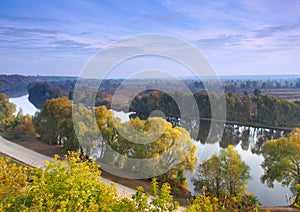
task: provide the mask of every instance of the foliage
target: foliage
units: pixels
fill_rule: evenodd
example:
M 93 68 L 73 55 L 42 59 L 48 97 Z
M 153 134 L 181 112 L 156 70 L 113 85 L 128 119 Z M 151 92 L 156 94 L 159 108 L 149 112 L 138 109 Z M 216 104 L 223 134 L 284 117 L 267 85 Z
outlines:
M 170 170 L 165 174 L 159 176 L 160 186 L 164 182 L 169 182 L 173 188 L 172 192 L 183 186 L 186 182 L 183 170 L 193 171 L 197 159 L 195 154 L 196 152 L 196 147 L 193 143 L 188 132 L 184 128 L 178 127 L 174 127 L 164 119 L 160 118 L 151 118 L 147 120 L 141 120 L 138 118 L 132 119 L 128 122 L 122 123 L 120 119 L 114 118 L 113 113 L 103 106 L 95 107 L 96 122 L 103 138 L 97 140 L 97 144 L 93 144 L 94 138 L 85 140 L 89 141 L 83 147 L 89 156 L 93 151 L 99 153 L 100 160 L 111 162 L 112 160 L 116 161 L 114 165 L 127 170 L 134 172 L 138 170 L 141 175 L 154 173 L 158 170 Z M 147 158 L 154 158 L 154 164 L 139 164 L 140 167 L 132 166 L 128 158 L 142 159 Z M 108 145 L 117 152 L 126 157 L 111 159 L 111 155 L 108 151 Z M 91 135 L 94 131 L 93 121 L 90 127 L 87 128 Z M 134 136 L 133 129 L 138 132 Z M 82 131 L 82 126 L 77 131 Z M 80 120 L 79 116 L 76 120 Z M 135 140 L 127 140 L 127 138 Z M 168 150 L 172 147 L 172 151 Z M 89 115 L 84 116 L 89 118 Z M 86 133 L 81 134 L 86 136 Z
M 227 110 L 227 115 L 226 117 L 227 121 L 233 121 L 242 124 L 256 124 L 268 126 L 287 127 L 296 127 L 300 126 L 300 119 L 298 114 L 300 113 L 300 105 L 296 103 L 271 96 L 259 94 L 259 88 L 255 93 L 257 96 L 250 97 L 247 93 L 244 96 L 240 97 L 230 92 L 225 94 Z M 149 94 L 145 94 L 142 96 L 135 97 L 130 106 L 130 111 L 134 111 L 140 119 L 146 119 L 152 110 L 161 110 L 169 117 L 180 117 L 180 113 L 177 105 L 174 101 L 168 94 L 158 91 L 154 91 Z M 194 93 L 194 97 L 197 103 L 199 110 L 199 114 L 201 118 L 211 118 L 211 103 L 208 94 L 203 92 L 201 93 Z M 173 93 L 185 102 L 187 94 L 182 93 Z M 216 98 L 213 94 L 211 98 Z M 219 102 L 217 98 L 215 102 Z
M 28 168 L 11 163 L 6 159 L 0 157 L 0 211 L 94 211 L 125 211 L 129 212 L 134 211 L 173 211 L 178 207 L 178 203 L 173 202 L 173 198 L 170 194 L 171 187 L 166 183 L 159 189 L 156 183 L 153 183 L 157 191 L 150 203 L 149 194 L 145 194 L 142 187 L 138 187 L 136 192 L 132 197 L 132 199 L 119 197 L 114 185 L 109 186 L 105 183 L 101 181 L 99 168 L 94 162 L 89 160 L 83 161 L 77 153 L 68 153 L 70 154 L 60 161 L 57 155 L 49 162 L 44 170 L 40 169 Z
M 133 200 L 135 204 L 137 211 L 141 211 L 142 212 L 146 211 L 157 212 L 174 211 L 178 208 L 179 204 L 178 202 L 174 201 L 173 202 L 173 197 L 171 194 L 171 188 L 169 184 L 167 183 L 163 183 L 160 189 L 159 187 L 156 178 L 152 178 L 152 183 L 151 183 L 153 198 L 152 196 L 151 198 L 148 193 L 144 193 L 144 190 L 141 186 L 137 187 L 137 191 L 136 192 L 132 197 Z M 149 198 L 149 196 L 151 199 L 151 202 Z
M 294 205 L 296 207 L 299 209 L 300 209 L 300 197 L 299 199 L 300 195 L 300 184 L 297 184 L 296 186 L 298 199 L 295 200 Z
M 43 141 L 49 144 L 53 145 L 57 144 L 62 145 L 67 150 L 76 150 L 79 148 L 79 144 L 75 134 L 74 128 L 72 120 L 72 102 L 64 97 L 63 98 L 59 98 L 48 100 L 41 110 L 41 111 L 36 114 L 33 120 L 33 123 L 37 133 L 38 133 Z
M 132 211 L 134 204 L 126 204 L 127 200 L 118 198 L 116 190 L 114 186 L 109 186 L 100 180 L 100 173 L 98 167 L 91 161 L 82 162 L 77 154 L 72 154 L 61 161 L 56 157 L 49 162 L 45 170 L 37 169 L 30 169 L 29 172 L 30 183 L 26 179 L 26 168 L 22 166 L 18 167 L 14 164 L 8 164 L 8 161 L 0 160 L 3 172 L 1 172 L 1 178 L 0 209 L 7 210 L 17 210 L 21 209 L 27 211 L 116 211 Z
M 220 154 L 221 170 L 221 175 L 223 178 L 225 184 L 225 188 L 229 194 L 229 195 L 234 196 L 238 195 L 239 193 L 243 191 L 243 187 L 250 178 L 249 167 L 245 162 L 241 160 L 241 157 L 231 144 L 229 145 L 227 149 L 222 149 Z
M 152 188 L 152 190 L 154 197 L 151 202 L 152 207 L 153 205 L 153 210 L 151 211 L 173 211 L 177 209 L 179 205 L 178 202 L 174 201 L 176 202 L 173 201 L 173 197 L 171 194 L 171 188 L 169 183 L 163 183 L 161 187 L 160 192 L 158 192 L 158 182 L 157 184 L 156 178 L 152 178 L 152 184 L 151 182 Z
M 28 185 L 26 172 L 26 168 L 22 166 L 20 166 L 15 163 L 11 163 L 9 159 L 1 157 L 0 158 L 0 211 L 3 211 L 5 209 L 13 211 L 16 211 L 21 208 L 19 206 L 22 202 L 21 200 L 25 198 L 24 191 Z
M 274 140 L 269 140 L 264 144 L 262 154 L 264 158 L 262 165 L 264 173 L 261 177 L 262 182 L 267 184 L 270 188 L 274 186 L 274 181 L 280 182 L 285 186 L 290 186 L 292 191 L 296 196 L 296 202 L 299 198 L 299 192 L 297 193 L 296 189 L 296 185 L 300 183 L 300 128 L 295 128 L 290 134 L 289 138 L 282 137 L 278 139 Z
M 14 132 L 14 136 L 17 137 L 25 136 L 28 135 L 35 136 L 36 134 L 32 121 L 32 116 L 28 115 L 23 116 L 22 110 L 20 110 L 15 118 L 15 122 L 13 128 L 10 130 Z
M 9 101 L 5 94 L 0 94 L 0 128 L 3 127 L 7 128 L 8 127 L 12 125 L 14 120 L 14 116 L 13 114 L 15 111 L 15 105 L 9 102 Z
M 231 144 L 227 149 L 222 149 L 219 155 L 214 155 L 209 159 L 198 166 L 197 175 L 193 180 L 195 188 L 195 191 L 201 192 L 204 186 L 210 194 L 214 197 L 223 197 L 227 195 L 232 196 L 236 196 L 243 192 L 243 188 L 247 181 L 251 178 L 249 172 L 249 166 L 245 162 L 241 160 L 241 157 Z
M 111 142 L 111 146 L 117 151 L 122 154 L 128 155 L 128 157 L 137 158 L 155 158 L 158 154 L 161 161 L 159 165 L 150 164 L 147 168 L 140 169 L 148 172 L 149 173 L 155 173 L 155 169 L 169 170 L 164 174 L 160 175 L 158 178 L 161 184 L 166 181 L 171 184 L 173 189 L 173 193 L 180 194 L 179 188 L 186 184 L 186 182 L 183 171 L 184 170 L 194 171 L 194 166 L 197 162 L 196 153 L 196 147 L 193 143 L 188 132 L 184 128 L 178 127 L 172 127 L 171 123 L 169 123 L 161 118 L 150 118 L 146 121 L 135 118 L 137 119 L 132 119 L 127 123 L 121 124 L 120 128 L 122 132 L 131 133 L 129 124 L 141 132 L 141 137 L 135 137 L 139 141 L 147 141 L 147 134 L 149 134 L 149 130 L 152 130 L 150 142 L 153 136 L 157 138 L 151 143 L 139 144 L 131 142 L 119 135 L 116 135 L 117 139 Z M 168 150 L 172 147 L 172 151 Z M 150 125 L 151 129 L 148 129 Z
M 28 85 L 29 100 L 36 108 L 41 109 L 45 102 L 50 99 L 55 98 L 62 97 L 63 95 L 63 93 L 61 89 L 53 87 L 49 83 L 37 82 L 33 82 Z
M 144 191 L 143 187 L 139 186 L 135 189 L 137 190 L 135 194 L 131 196 L 133 197 L 132 198 L 136 206 L 137 211 L 139 211 L 140 212 L 149 210 L 150 207 L 148 201 L 149 195 L 148 193 L 144 193 Z
M 260 203 L 256 198 L 253 193 L 247 193 L 244 191 L 238 195 L 236 196 L 231 196 L 227 198 L 219 198 L 211 196 L 206 191 L 204 186 L 203 193 L 200 195 L 195 197 L 193 204 L 188 207 L 186 211 L 189 212 L 202 212 L 200 211 L 206 212 L 225 211 L 229 212 L 236 211 L 259 211 L 260 207 Z
M 16 97 L 26 95 L 27 91 L 27 87 L 28 83 L 32 82 L 32 81 L 34 77 L 30 76 L 14 75 L 8 75 L 0 74 L 0 93 L 3 93 L 10 97 Z
M 195 188 L 195 191 L 201 192 L 203 188 L 204 187 L 211 195 L 219 198 L 224 188 L 224 183 L 221 174 L 222 172 L 221 167 L 221 163 L 220 159 L 217 155 L 213 155 L 209 160 L 205 161 L 201 164 L 198 166 L 197 173 L 197 178 L 192 180 Z
M 158 183 L 154 177 L 152 180 L 152 189 L 153 197 L 150 197 L 148 193 L 144 193 L 143 187 L 138 187 L 136 193 L 130 198 L 123 198 L 119 197 L 114 185 L 109 186 L 101 181 L 99 167 L 92 161 L 88 160 L 82 161 L 80 157 L 77 153 L 71 153 L 62 160 L 56 156 L 49 162 L 44 170 L 40 169 L 28 168 L 11 163 L 6 159 L 0 157 L 0 211 L 100 211 L 121 211 L 128 212 L 135 211 L 142 212 L 146 211 L 153 212 L 174 211 L 178 208 L 179 204 L 173 201 L 170 185 L 166 182 L 159 188 Z M 196 197 L 192 205 L 188 207 L 186 211 L 257 211 L 259 207 L 259 203 L 252 193 L 246 193 L 244 189 L 239 195 L 220 199 L 210 196 L 204 188 L 202 195 Z

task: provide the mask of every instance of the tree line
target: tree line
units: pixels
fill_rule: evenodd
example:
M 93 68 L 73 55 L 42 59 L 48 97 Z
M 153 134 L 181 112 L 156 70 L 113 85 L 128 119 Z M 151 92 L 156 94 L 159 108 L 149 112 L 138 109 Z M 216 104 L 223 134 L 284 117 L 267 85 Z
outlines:
M 300 103 L 298 102 L 293 102 L 267 95 L 250 96 L 246 94 L 242 97 L 238 97 L 233 93 L 225 93 L 226 103 L 226 109 L 227 113 L 226 117 L 226 121 L 237 123 L 243 125 L 269 126 L 272 127 L 284 127 L 291 128 L 300 126 Z M 167 117 L 180 117 L 180 112 L 178 106 L 171 96 L 165 93 L 158 91 L 154 91 L 149 94 L 145 95 L 136 96 L 132 102 L 129 110 L 136 112 L 137 116 L 143 119 L 147 118 L 152 111 L 156 110 L 160 110 L 164 112 Z M 197 103 L 200 118 L 209 119 L 211 118 L 211 103 L 218 105 L 218 96 L 211 95 L 214 101 L 210 101 L 208 94 L 202 92 L 200 93 L 195 93 L 194 97 Z M 177 95 L 178 99 L 182 99 L 182 101 L 188 101 L 188 96 L 183 93 L 175 93 L 172 95 Z M 192 119 L 195 117 L 189 117 Z

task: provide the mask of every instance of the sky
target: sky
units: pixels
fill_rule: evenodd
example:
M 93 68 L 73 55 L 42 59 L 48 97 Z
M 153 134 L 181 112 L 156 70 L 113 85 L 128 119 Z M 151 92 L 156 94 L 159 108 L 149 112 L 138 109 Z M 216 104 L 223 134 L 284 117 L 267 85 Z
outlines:
M 120 0 L 103 1 L 93 0 L 57 0 L 45 1 L 31 0 L 27 1 L 9 0 L 0 2 L 0 74 L 51 75 L 78 76 L 85 65 L 94 54 L 111 44 L 125 37 L 147 33 L 156 33 L 171 36 L 188 42 L 196 47 L 208 60 L 218 75 L 235 75 L 300 74 L 300 1 L 294 0 L 268 0 L 264 1 L 258 0 L 220 0 L 216 1 L 210 0 L 197 1 L 193 0 L 141 0 L 137 1 L 131 0 L 124 1 Z

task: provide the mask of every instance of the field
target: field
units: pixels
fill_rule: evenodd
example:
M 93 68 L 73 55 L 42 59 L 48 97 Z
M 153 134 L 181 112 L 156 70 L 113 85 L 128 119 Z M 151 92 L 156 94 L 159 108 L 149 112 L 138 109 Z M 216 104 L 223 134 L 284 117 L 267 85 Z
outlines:
M 295 101 L 300 101 L 300 89 L 294 88 L 274 88 L 272 89 L 263 89 L 261 90 L 263 94 L 271 95 L 277 97 L 288 100 Z

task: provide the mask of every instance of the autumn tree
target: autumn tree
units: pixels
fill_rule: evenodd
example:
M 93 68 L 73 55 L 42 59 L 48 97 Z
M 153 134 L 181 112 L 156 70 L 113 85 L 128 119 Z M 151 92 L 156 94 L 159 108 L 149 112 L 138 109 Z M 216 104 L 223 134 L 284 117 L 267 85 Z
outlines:
M 24 115 L 26 116 L 18 117 L 16 119 L 17 121 L 15 126 L 11 129 L 10 129 L 12 133 L 15 137 L 28 136 L 34 136 L 36 135 L 34 127 L 32 121 L 32 116 L 28 115 Z
M 63 146 L 67 150 L 76 150 L 79 148 L 79 144 L 75 134 L 74 128 L 72 120 L 72 101 L 68 100 L 67 98 L 63 97 L 64 98 L 59 98 L 48 100 L 46 103 L 33 119 L 33 123 L 37 133 L 38 133 L 42 140 L 47 143 L 53 145 L 58 144 Z
M 172 124 L 161 118 L 155 117 L 147 120 L 141 120 L 138 118 L 132 119 L 128 122 L 120 124 L 119 130 L 115 140 L 111 144 L 112 148 L 113 148 L 120 153 L 130 158 L 142 159 L 147 158 L 152 159 L 150 163 L 140 164 L 139 173 L 142 175 L 149 175 L 156 173 L 160 173 L 158 177 L 157 177 L 161 184 L 164 182 L 169 182 L 173 188 L 173 192 L 181 186 L 185 186 L 186 182 L 184 172 L 186 170 L 193 172 L 194 171 L 194 167 L 197 161 L 196 154 L 196 147 L 190 137 L 190 135 L 183 127 L 173 127 Z M 135 134 L 131 132 L 131 126 L 141 134 Z M 123 132 L 127 135 L 125 139 L 122 135 Z M 127 139 L 132 139 L 134 142 Z M 130 164 L 128 169 L 131 169 Z
M 14 120 L 14 116 L 13 113 L 15 112 L 15 108 L 16 109 L 14 104 L 10 103 L 8 99 L 5 94 L 0 94 L 0 127 L 8 127 L 12 124 Z
M 187 130 L 180 127 L 173 127 L 172 124 L 161 118 L 151 118 L 147 120 L 141 120 L 138 118 L 132 119 L 128 122 L 122 123 L 120 119 L 114 117 L 113 112 L 102 106 L 94 108 L 94 112 L 98 130 L 102 134 L 97 136 L 97 129 L 95 129 L 94 122 L 92 115 L 93 111 L 82 106 L 78 105 L 76 111 L 73 115 L 76 132 L 81 142 L 82 147 L 88 156 L 93 155 L 101 162 L 115 166 L 127 172 L 136 174 L 140 177 L 150 176 L 149 177 L 160 175 L 159 178 L 160 183 L 169 182 L 173 188 L 186 184 L 186 180 L 184 174 L 185 170 L 193 171 L 197 160 L 196 155 L 196 147 L 192 141 Z M 138 159 L 136 164 L 132 165 L 132 161 Z M 142 159 L 150 159 L 147 161 Z
M 243 190 L 243 188 L 247 181 L 251 178 L 249 172 L 249 166 L 243 161 L 242 161 L 241 157 L 231 144 L 227 149 L 222 149 L 219 155 L 214 155 L 209 159 L 198 166 L 197 175 L 193 180 L 196 191 L 201 192 L 203 187 L 205 187 L 209 193 L 213 196 L 219 197 L 223 195 L 229 194 L 231 196 L 236 196 L 240 194 Z
M 261 177 L 261 181 L 266 184 L 270 187 L 274 187 L 274 181 L 280 182 L 285 186 L 290 186 L 291 190 L 296 196 L 296 200 L 300 199 L 299 198 L 299 192 L 296 191 L 297 184 L 300 184 L 300 128 L 295 128 L 290 134 L 289 138 L 283 137 L 278 139 L 272 140 L 267 141 L 263 146 L 262 154 L 264 158 L 262 165 L 264 173 Z

